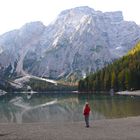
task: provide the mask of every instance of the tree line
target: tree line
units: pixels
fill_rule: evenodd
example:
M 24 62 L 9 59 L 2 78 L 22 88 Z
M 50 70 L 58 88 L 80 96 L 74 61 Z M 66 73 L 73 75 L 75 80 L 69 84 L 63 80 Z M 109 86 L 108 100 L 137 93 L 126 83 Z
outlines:
M 138 42 L 134 48 L 130 51 L 123 57 L 121 59 L 117 60 L 111 64 L 110 64 L 102 69 L 93 74 L 91 74 L 84 79 L 82 79 L 79 81 L 78 88 L 79 91 L 109 91 L 110 89 L 114 89 L 114 91 L 132 90 L 136 90 L 140 89 L 140 42 Z
M 44 81 L 31 78 L 29 82 L 26 83 L 26 85 L 29 85 L 33 91 L 41 92 L 52 91 L 70 91 L 77 90 L 77 86 L 75 85 L 70 85 L 61 83 L 59 82 L 56 86 L 55 84 Z

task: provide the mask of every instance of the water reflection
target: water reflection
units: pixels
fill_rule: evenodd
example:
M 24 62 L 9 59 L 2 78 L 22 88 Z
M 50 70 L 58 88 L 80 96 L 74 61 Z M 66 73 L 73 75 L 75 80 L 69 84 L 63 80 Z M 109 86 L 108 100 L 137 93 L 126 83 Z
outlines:
M 135 116 L 140 115 L 140 109 L 139 111 L 140 101 L 140 97 L 133 97 L 133 98 L 126 96 L 107 96 L 103 95 L 101 96 L 97 96 L 90 94 L 84 94 L 62 93 L 53 93 L 47 94 L 49 93 L 45 94 L 34 94 L 31 99 L 27 99 L 27 95 L 23 94 L 5 95 L 7 96 L 1 97 L 0 98 L 0 122 L 15 122 L 19 123 L 26 122 L 44 122 L 49 121 L 47 122 L 62 121 L 79 121 L 83 120 L 82 111 L 84 105 L 86 100 L 90 103 L 91 109 L 92 110 L 90 118 L 92 120 L 96 119 L 113 118 L 132 116 Z

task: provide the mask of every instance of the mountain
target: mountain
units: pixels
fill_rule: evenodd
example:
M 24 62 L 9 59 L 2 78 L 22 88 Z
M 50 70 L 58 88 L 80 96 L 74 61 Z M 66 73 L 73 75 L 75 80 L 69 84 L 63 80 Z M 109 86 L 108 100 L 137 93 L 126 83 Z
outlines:
M 94 9 L 84 6 L 86 7 L 79 7 L 63 11 L 59 14 L 56 20 L 49 25 L 45 26 L 40 22 L 34 22 L 28 23 L 19 29 L 8 32 L 0 36 L 0 67 L 1 77 L 7 77 L 24 76 L 28 74 L 37 76 L 41 77 L 45 77 L 53 79 L 58 79 L 65 78 L 70 81 L 74 81 L 78 78 L 83 77 L 92 72 L 99 70 L 112 61 L 121 57 L 129 51 L 136 43 L 140 38 L 140 29 L 138 25 L 134 22 L 124 21 L 123 17 L 122 12 L 118 11 L 114 12 L 107 12 L 95 11 Z
M 130 90 L 139 90 L 140 88 L 140 42 L 138 42 L 135 47 L 131 50 L 123 57 L 99 71 L 95 73 L 90 75 L 84 79 L 79 81 L 79 90 L 83 91 L 87 90 L 92 91 L 108 91 L 113 88 L 115 91 Z

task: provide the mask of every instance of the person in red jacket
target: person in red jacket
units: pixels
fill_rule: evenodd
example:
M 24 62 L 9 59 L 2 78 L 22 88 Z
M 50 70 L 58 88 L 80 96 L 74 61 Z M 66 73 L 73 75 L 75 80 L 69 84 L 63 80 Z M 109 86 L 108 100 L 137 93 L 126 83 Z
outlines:
M 83 110 L 83 114 L 85 118 L 86 127 L 89 127 L 89 115 L 91 110 L 88 102 L 86 102 L 84 107 Z

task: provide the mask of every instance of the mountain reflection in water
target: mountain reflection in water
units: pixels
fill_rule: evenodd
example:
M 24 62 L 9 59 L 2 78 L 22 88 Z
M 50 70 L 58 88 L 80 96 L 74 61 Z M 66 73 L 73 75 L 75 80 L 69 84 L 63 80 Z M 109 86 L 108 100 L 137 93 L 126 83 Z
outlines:
M 97 96 L 90 94 L 83 94 L 63 93 L 42 93 L 38 94 L 34 94 L 31 99 L 27 99 L 27 96 L 24 94 L 19 94 L 12 96 L 14 95 L 7 95 L 3 97 L 0 98 L 0 122 L 15 122 L 19 123 L 26 122 L 50 122 L 71 121 L 82 121 L 83 117 L 82 112 L 85 101 L 89 101 L 91 108 L 92 111 L 90 117 L 91 120 L 99 119 L 112 118 L 135 116 L 140 115 L 140 109 L 139 111 L 140 101 L 140 97 L 134 97 L 132 98 L 128 96 L 109 96 L 105 95 Z

